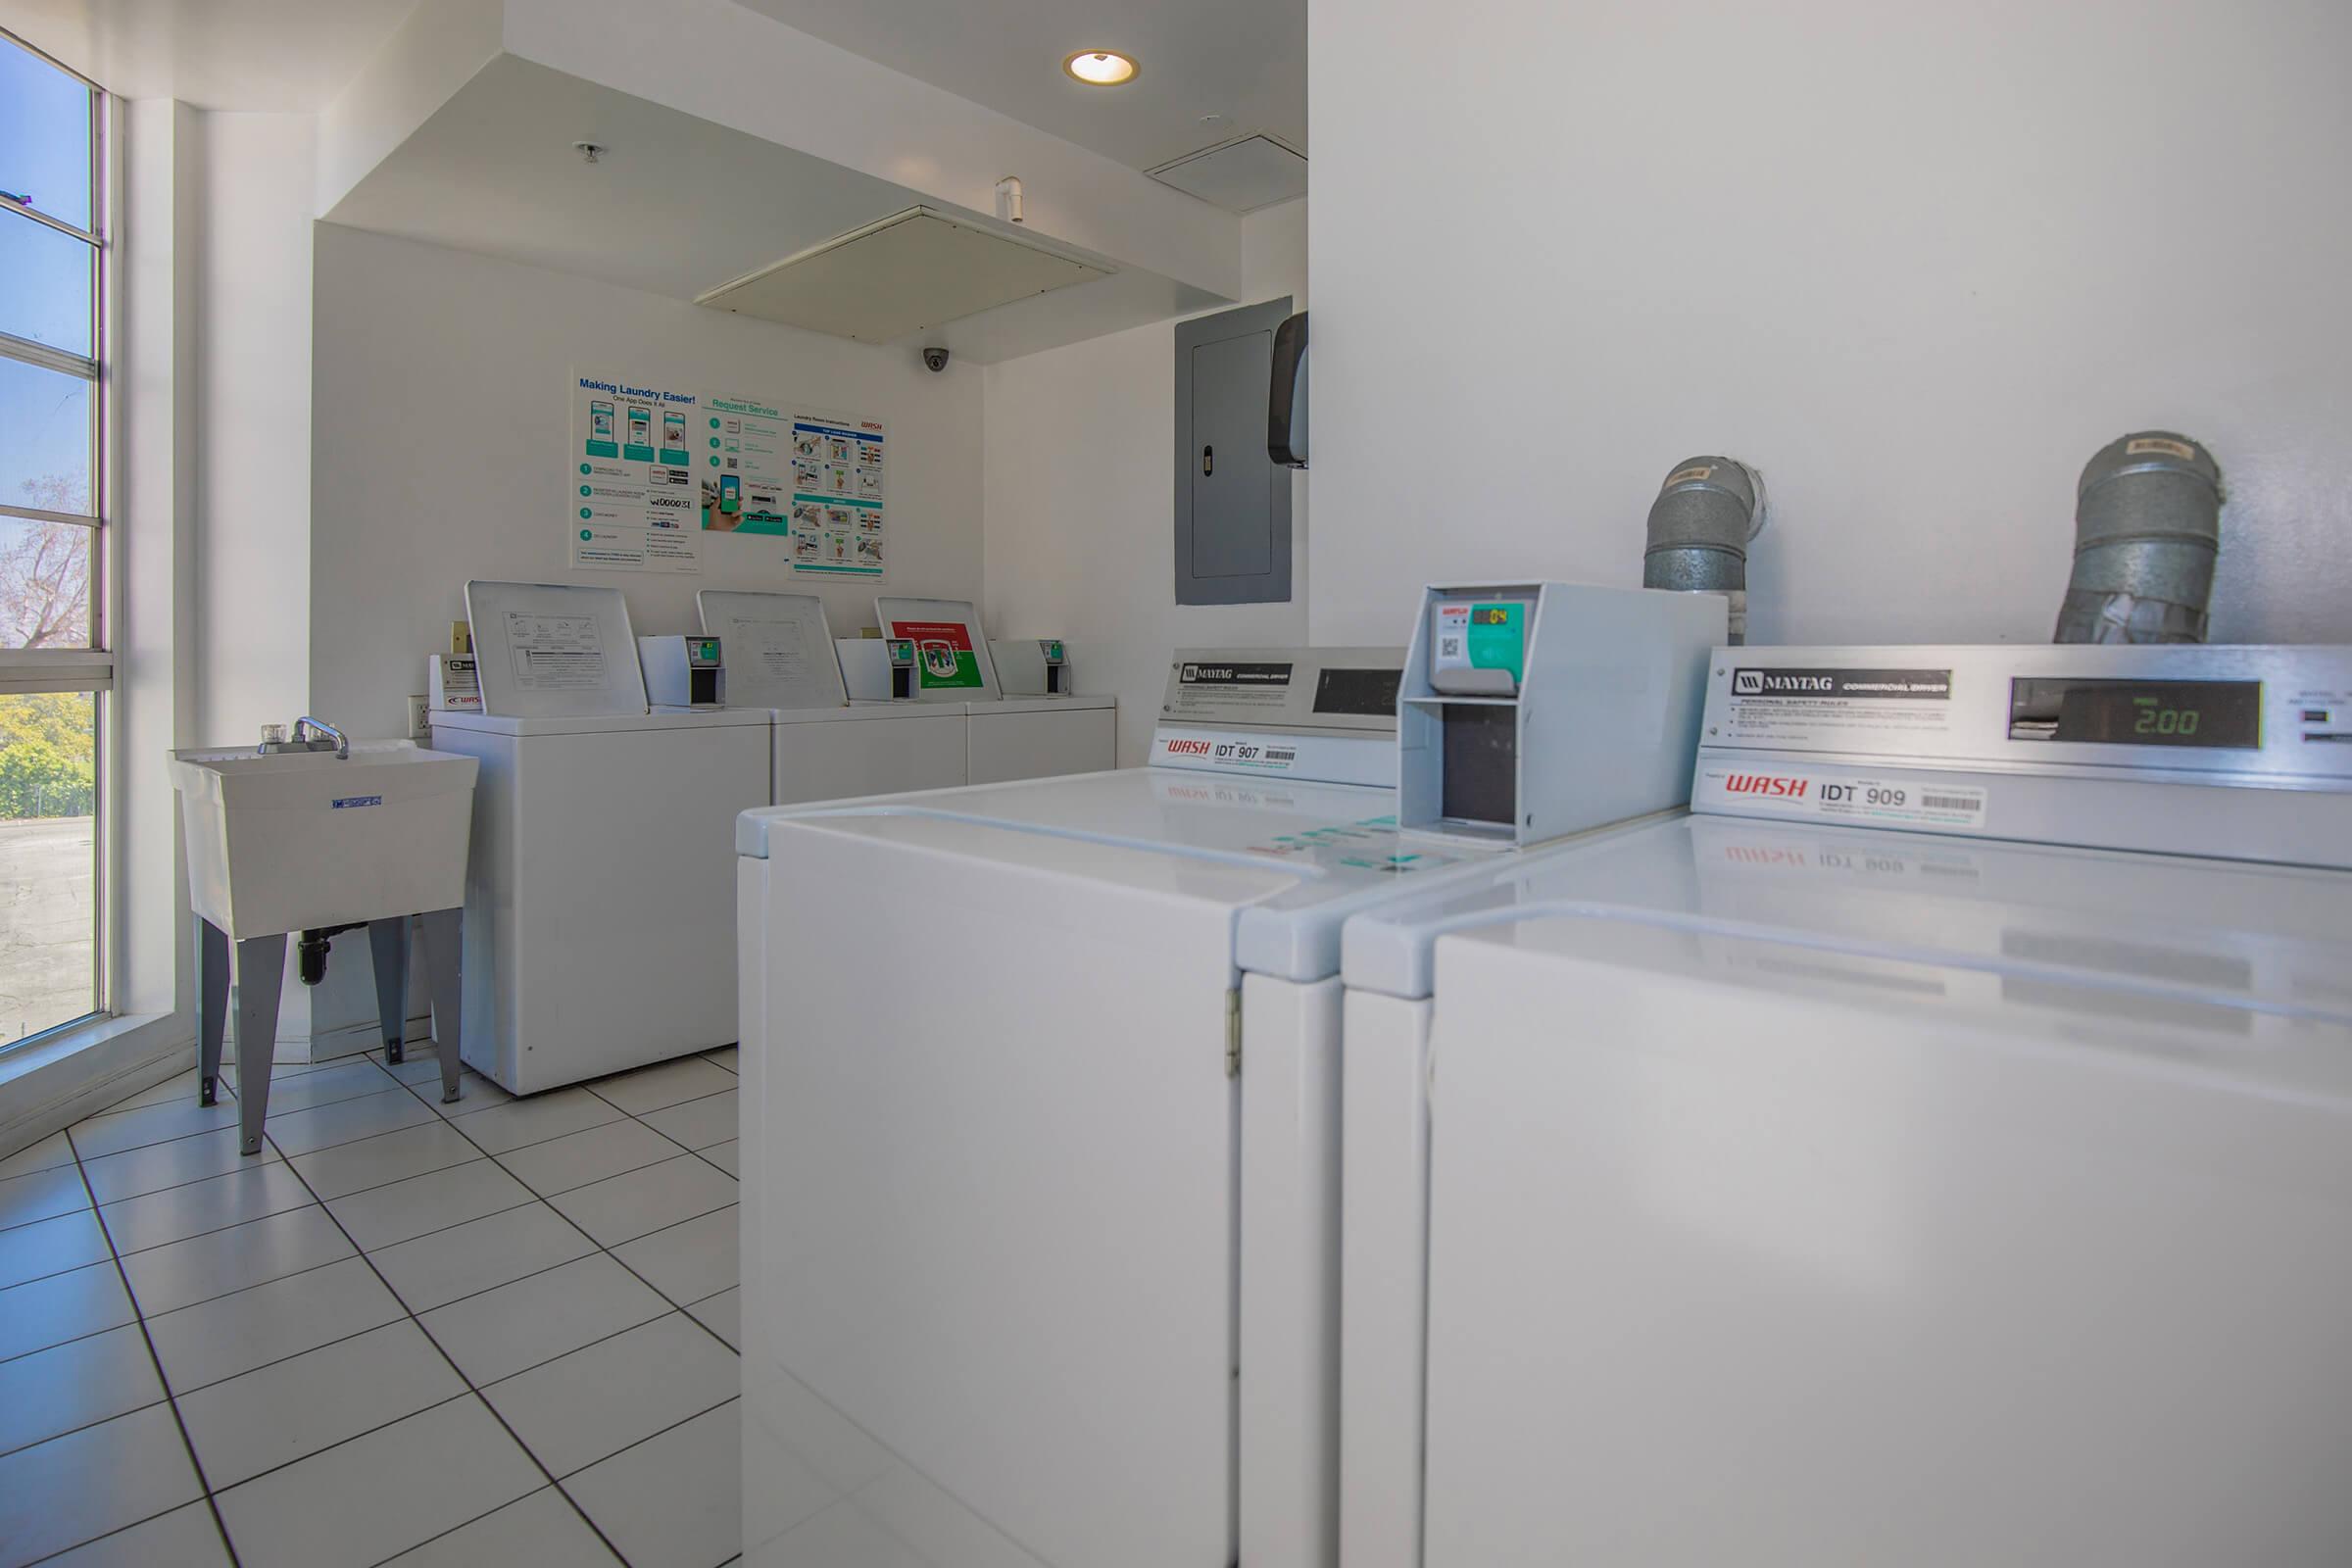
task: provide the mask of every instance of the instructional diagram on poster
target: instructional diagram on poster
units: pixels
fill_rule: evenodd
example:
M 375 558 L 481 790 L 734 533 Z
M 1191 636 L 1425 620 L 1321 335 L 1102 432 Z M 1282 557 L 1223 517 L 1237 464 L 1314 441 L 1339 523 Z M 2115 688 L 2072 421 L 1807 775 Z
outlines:
M 801 413 L 791 416 L 787 446 L 790 510 L 787 530 L 795 574 L 881 579 L 886 564 L 886 428 L 879 420 Z
M 565 515 L 571 565 L 576 568 L 690 573 L 702 570 L 691 429 L 704 418 L 701 395 L 615 377 L 576 375 L 571 410 L 570 502 Z
M 572 407 L 572 501 L 566 516 L 573 567 L 699 573 L 704 534 L 720 533 L 773 538 L 794 574 L 882 580 L 887 561 L 887 429 L 881 420 L 791 409 L 782 403 L 728 394 L 687 393 L 625 378 L 577 375 Z

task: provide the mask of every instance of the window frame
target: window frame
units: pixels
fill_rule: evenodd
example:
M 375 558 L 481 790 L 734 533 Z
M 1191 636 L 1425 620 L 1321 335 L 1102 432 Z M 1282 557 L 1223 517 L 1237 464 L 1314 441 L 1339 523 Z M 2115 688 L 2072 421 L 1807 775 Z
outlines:
M 118 607 L 117 531 L 112 522 L 117 474 L 110 349 L 114 299 L 115 196 L 119 181 L 113 130 L 114 99 L 102 86 L 9 30 L 0 27 L 0 47 L 14 47 L 87 89 L 91 227 L 85 230 L 24 202 L 0 203 L 0 221 L 30 220 L 91 247 L 90 353 L 87 358 L 0 330 L 0 358 L 83 379 L 90 386 L 87 439 L 90 512 L 80 514 L 25 506 L 0 495 L 0 518 L 81 527 L 89 530 L 87 648 L 0 649 L 0 695 L 90 692 L 94 706 L 93 876 L 91 902 L 91 988 L 87 1011 L 0 1046 L 1 1054 L 113 1015 L 112 914 L 113 842 L 122 827 L 112 768 L 120 730 L 113 630 Z

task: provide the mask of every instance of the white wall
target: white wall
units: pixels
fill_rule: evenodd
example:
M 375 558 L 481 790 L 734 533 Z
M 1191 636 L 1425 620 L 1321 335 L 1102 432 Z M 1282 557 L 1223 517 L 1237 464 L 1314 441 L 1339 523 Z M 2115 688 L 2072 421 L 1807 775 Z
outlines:
M 1758 7 L 1686 0 L 1565 6 L 1532 0 L 1316 0 L 1310 12 L 1316 486 L 1325 526 L 1311 539 L 1311 634 L 1319 641 L 1390 636 L 1414 585 L 1437 574 L 1522 573 L 1635 583 L 1648 501 L 1678 458 L 1723 451 L 1765 469 L 1779 516 L 1752 558 L 1751 635 L 1760 640 L 2046 640 L 2068 573 L 2075 476 L 2095 448 L 2135 426 L 2176 426 L 2214 447 L 2232 493 L 2216 599 L 2216 640 L 2352 639 L 2352 318 L 2341 298 L 2352 225 L 2342 165 L 2352 142 L 2352 7 L 2277 0 L 2001 0 L 1936 8 L 1852 0 Z
M 1173 593 L 1174 322 L 1164 322 L 986 367 L 986 619 L 992 637 L 1059 635 L 1068 639 L 1080 689 L 1120 698 L 1120 763 L 1142 762 L 1164 687 L 1167 654 L 1177 646 L 1296 645 L 1304 640 L 1308 522 L 1306 475 L 1293 478 L 1293 600 L 1279 605 L 1178 608 Z M 1243 223 L 1244 304 L 1289 295 L 1305 309 L 1305 201 L 1251 215 Z
M 310 637 L 312 287 L 311 217 L 316 121 L 310 115 L 213 113 L 196 116 L 201 156 L 197 295 L 199 567 L 196 734 L 207 744 L 251 743 L 264 722 L 288 722 L 305 709 Z
M 783 539 L 707 535 L 702 575 L 574 572 L 567 566 L 565 458 L 574 373 L 621 374 L 807 403 L 888 420 L 893 463 L 888 500 L 889 592 L 970 598 L 981 593 L 981 374 L 965 365 L 933 375 L 913 355 L 780 327 L 575 277 L 322 223 L 316 226 L 311 695 L 315 710 L 367 735 L 400 734 L 406 694 L 423 690 L 425 656 L 446 646 L 449 622 L 464 615 L 463 585 L 468 577 L 607 583 L 625 589 L 635 626 L 646 633 L 693 629 L 697 588 L 810 589 L 789 573 Z M 818 584 L 838 636 L 872 623 L 873 585 Z

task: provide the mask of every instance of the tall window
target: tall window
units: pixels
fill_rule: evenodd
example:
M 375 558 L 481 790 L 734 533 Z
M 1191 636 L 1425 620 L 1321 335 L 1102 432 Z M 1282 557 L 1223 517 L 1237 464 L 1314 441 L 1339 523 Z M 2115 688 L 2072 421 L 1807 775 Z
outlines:
M 0 31 L 0 1050 L 105 1009 L 101 958 L 101 723 L 114 673 L 102 609 L 107 509 L 105 280 L 107 252 L 103 92 Z

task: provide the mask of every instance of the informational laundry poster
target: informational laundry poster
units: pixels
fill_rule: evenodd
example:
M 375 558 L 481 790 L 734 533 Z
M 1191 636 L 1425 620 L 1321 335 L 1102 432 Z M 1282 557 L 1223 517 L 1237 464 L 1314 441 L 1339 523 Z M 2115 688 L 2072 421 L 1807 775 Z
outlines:
M 789 453 L 792 419 L 775 405 L 744 397 L 709 393 L 706 397 L 700 436 L 707 460 L 700 474 L 701 526 L 706 530 L 783 537 L 789 533 L 792 467 Z
M 701 396 L 618 377 L 576 376 L 573 390 L 566 523 L 573 568 L 693 573 L 701 571 L 701 530 L 696 526 L 698 499 L 691 431 L 705 421 Z
M 885 569 L 886 430 L 882 421 L 798 413 L 791 419 L 789 446 L 791 495 L 788 530 L 795 573 L 881 579 Z

